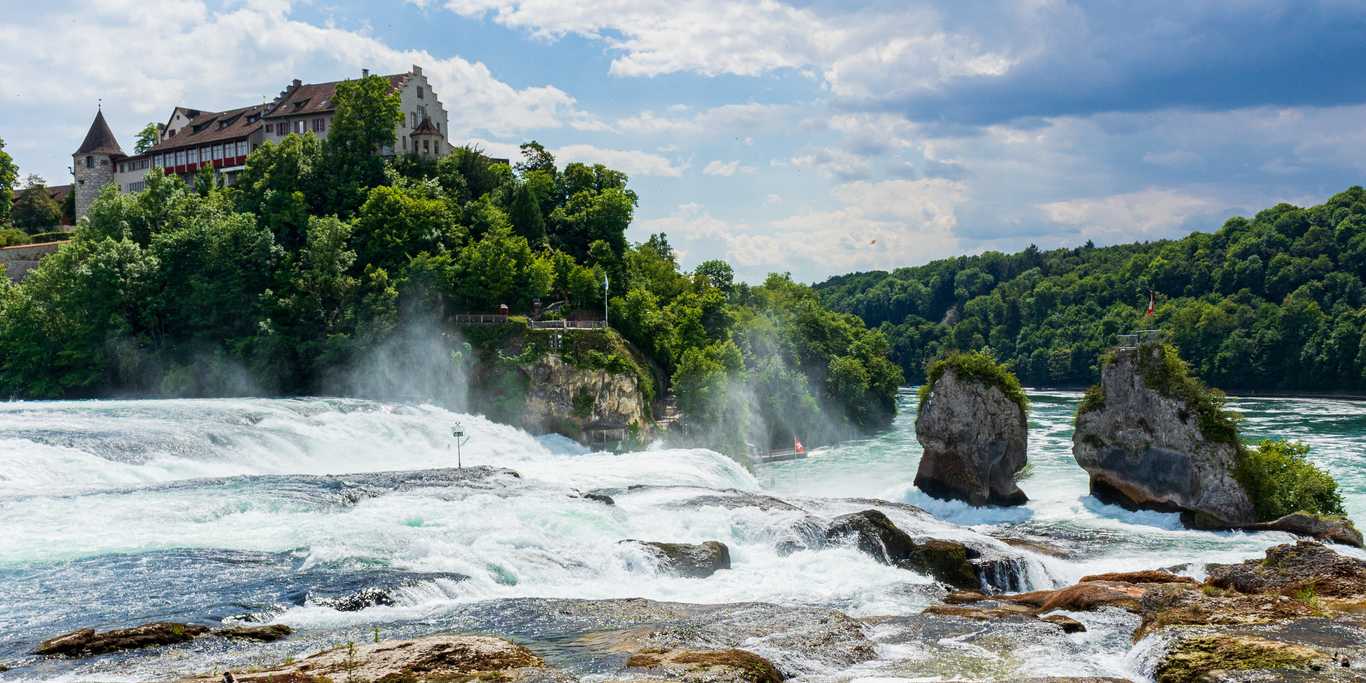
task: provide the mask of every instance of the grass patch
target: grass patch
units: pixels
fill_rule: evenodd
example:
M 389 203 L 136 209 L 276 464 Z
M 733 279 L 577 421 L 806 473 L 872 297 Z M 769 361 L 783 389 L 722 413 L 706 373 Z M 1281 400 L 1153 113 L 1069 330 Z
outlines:
M 1235 475 L 1253 502 L 1258 520 L 1270 521 L 1295 512 L 1302 511 L 1323 515 L 1345 515 L 1343 500 L 1332 477 L 1306 460 L 1309 446 L 1303 443 L 1273 440 L 1265 440 L 1257 448 L 1244 451 Z
M 943 375 L 945 371 L 951 368 L 962 378 L 983 383 L 1000 389 L 1004 395 L 1019 407 L 1023 415 L 1027 415 L 1029 407 L 1027 398 L 1017 377 L 988 354 L 981 352 L 955 352 L 931 364 L 927 372 L 927 381 L 919 388 L 919 409 L 923 411 L 934 385 Z

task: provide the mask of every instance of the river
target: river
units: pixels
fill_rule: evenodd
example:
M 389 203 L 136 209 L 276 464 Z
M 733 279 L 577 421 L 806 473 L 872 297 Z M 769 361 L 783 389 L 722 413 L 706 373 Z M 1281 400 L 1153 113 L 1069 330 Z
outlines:
M 1088 625 L 1087 633 L 1030 643 L 987 644 L 930 635 L 907 619 L 943 596 L 925 576 L 880 564 L 853 548 L 835 547 L 784 554 L 777 550 L 803 520 L 866 509 L 868 497 L 917 506 L 885 510 L 898 525 L 917 533 L 1008 547 L 996 539 L 1024 539 L 1039 549 L 1022 551 L 1025 587 L 1047 589 L 1099 571 L 1176 567 L 1198 577 L 1203 563 L 1244 560 L 1291 538 L 1285 534 L 1188 531 L 1170 514 L 1128 511 L 1095 501 L 1069 452 L 1076 393 L 1030 391 L 1030 471 L 1020 485 L 1032 500 L 1022 508 L 975 508 L 928 498 L 912 486 L 920 450 L 914 438 L 915 392 L 905 390 L 894 427 L 873 438 L 815 450 L 806 460 L 760 465 L 752 472 L 714 451 L 657 449 L 619 455 L 590 452 L 560 437 L 536 437 L 514 428 L 428 406 L 390 405 L 350 399 L 251 399 L 0 403 L 0 664 L 12 667 L 0 680 L 159 680 L 200 671 L 267 663 L 379 632 L 391 638 L 445 630 L 493 632 L 525 641 L 554 664 L 588 679 L 610 676 L 619 662 L 577 644 L 586 627 L 555 622 L 541 598 L 601 600 L 634 597 L 699 604 L 763 602 L 791 608 L 832 608 L 866 620 L 877 658 L 845 667 L 762 639 L 743 643 L 806 680 L 982 680 L 1051 675 L 1106 675 L 1144 681 L 1148 673 L 1143 647 L 1129 643 L 1132 617 L 1107 611 L 1074 615 Z M 1247 439 L 1294 438 L 1312 444 L 1311 458 L 1339 481 L 1352 519 L 1366 520 L 1366 403 L 1325 399 L 1234 399 Z M 211 638 L 190 645 L 80 661 L 41 660 L 26 654 L 39 640 L 80 627 L 118 627 L 161 619 L 216 624 L 246 621 L 286 623 L 299 632 L 284 643 L 246 646 Z M 635 546 L 618 543 L 627 538 L 691 542 L 719 539 L 730 547 L 733 567 L 704 580 L 667 576 Z M 392 602 L 354 611 L 335 610 L 326 600 L 372 585 L 392 586 Z M 450 429 L 459 420 L 471 437 L 461 451 L 466 470 L 455 473 Z M 612 496 L 611 506 L 580 495 L 591 490 Z

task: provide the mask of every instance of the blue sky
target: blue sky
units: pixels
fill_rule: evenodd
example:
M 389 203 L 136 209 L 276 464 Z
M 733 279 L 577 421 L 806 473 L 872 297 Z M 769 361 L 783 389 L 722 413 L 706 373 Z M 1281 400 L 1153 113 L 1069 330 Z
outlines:
M 453 143 L 473 142 L 500 156 L 514 155 L 517 143 L 537 138 L 565 161 L 599 161 L 628 172 L 641 199 L 631 237 L 666 231 L 688 267 L 708 258 L 726 258 L 746 280 L 783 270 L 807 282 L 854 270 L 883 269 L 984 250 L 1110 243 L 1177 236 L 1281 201 L 1314 204 L 1366 177 L 1366 3 L 1339 0 L 1131 2 L 1038 0 L 910 3 L 753 0 L 333 0 L 54 0 L 38 3 L 3 0 L 0 51 L 0 135 L 22 169 L 60 183 L 99 100 L 127 149 L 141 124 L 164 119 L 173 105 L 223 109 L 269 98 L 295 77 L 314 82 L 422 64 L 450 112 Z

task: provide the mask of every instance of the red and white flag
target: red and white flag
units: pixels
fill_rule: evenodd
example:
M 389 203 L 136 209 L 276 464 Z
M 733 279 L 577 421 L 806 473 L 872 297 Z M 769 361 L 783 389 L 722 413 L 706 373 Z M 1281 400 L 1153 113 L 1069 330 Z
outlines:
M 805 451 L 804 447 L 800 440 L 794 437 L 794 451 L 798 453 L 804 453 Z
M 1147 308 L 1145 313 L 1146 317 L 1153 317 L 1155 310 L 1155 292 L 1152 290 L 1150 290 L 1150 301 Z

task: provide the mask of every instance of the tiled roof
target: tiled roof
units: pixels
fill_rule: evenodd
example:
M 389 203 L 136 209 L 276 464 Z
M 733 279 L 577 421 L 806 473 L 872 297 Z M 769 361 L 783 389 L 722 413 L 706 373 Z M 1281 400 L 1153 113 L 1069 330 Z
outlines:
M 414 136 L 425 134 L 436 135 L 441 135 L 440 131 L 436 128 L 429 117 L 424 117 L 418 126 L 412 131 L 411 135 Z
M 335 110 L 334 99 L 337 87 L 342 81 L 331 82 L 293 86 L 274 104 L 264 118 L 275 118 L 331 112 Z M 385 76 L 390 82 L 392 90 L 401 89 L 406 83 L 411 74 L 405 73 Z
M 74 154 L 104 154 L 126 156 L 119 145 L 115 137 L 102 114 L 99 110 L 82 144 Z
M 145 153 L 151 154 L 229 140 L 235 140 L 246 137 L 260 129 L 262 125 L 260 119 L 252 117 L 265 109 L 265 105 L 255 105 L 221 112 L 202 112 L 190 119 L 189 123 L 178 131 L 175 136 L 166 138 Z
M 73 185 L 71 184 L 61 185 L 47 186 L 47 192 L 52 199 L 60 204 L 64 201 L 67 195 L 71 192 Z

